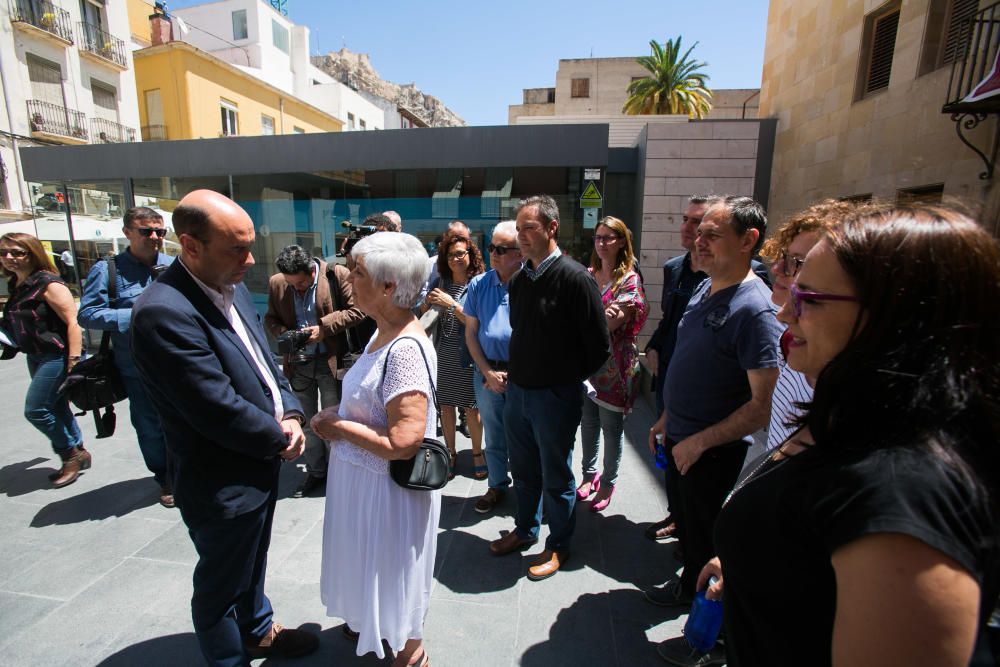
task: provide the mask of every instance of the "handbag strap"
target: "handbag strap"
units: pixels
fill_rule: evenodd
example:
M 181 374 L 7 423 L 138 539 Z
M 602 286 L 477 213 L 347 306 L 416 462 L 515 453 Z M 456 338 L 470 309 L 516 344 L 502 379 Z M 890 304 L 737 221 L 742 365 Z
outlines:
M 117 285 L 117 275 L 116 262 L 114 257 L 109 257 L 106 261 L 108 269 L 108 285 L 109 307 L 112 307 L 113 301 L 117 299 L 118 294 Z M 100 352 L 105 355 L 108 353 L 110 344 L 110 331 L 103 331 L 101 339 Z
M 419 341 L 415 338 L 411 336 L 401 336 L 396 339 L 389 345 L 383 363 L 382 381 L 383 386 L 387 369 L 387 365 L 392 348 L 400 341 L 407 339 L 413 340 L 416 344 L 424 361 L 430 383 L 433 400 L 435 408 L 440 411 L 433 374 L 431 372 L 427 358 Z

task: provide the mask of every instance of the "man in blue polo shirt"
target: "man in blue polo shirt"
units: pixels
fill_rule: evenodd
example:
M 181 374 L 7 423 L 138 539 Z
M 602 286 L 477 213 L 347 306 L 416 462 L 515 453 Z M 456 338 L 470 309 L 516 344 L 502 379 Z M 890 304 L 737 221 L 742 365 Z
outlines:
M 474 278 L 468 287 L 464 309 L 466 320 L 466 343 L 475 365 L 473 382 L 477 402 L 484 427 L 486 460 L 488 471 L 488 490 L 474 504 L 475 511 L 482 514 L 491 512 L 510 486 L 507 444 L 503 419 L 507 385 L 507 370 L 511 332 L 508 285 L 511 278 L 520 268 L 522 257 L 516 241 L 516 222 L 504 220 L 495 227 L 488 248 L 492 270 Z

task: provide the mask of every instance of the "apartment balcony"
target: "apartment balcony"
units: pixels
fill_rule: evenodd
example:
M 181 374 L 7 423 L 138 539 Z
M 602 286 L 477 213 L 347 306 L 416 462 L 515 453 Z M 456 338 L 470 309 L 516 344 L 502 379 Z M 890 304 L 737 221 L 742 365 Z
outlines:
M 80 22 L 77 26 L 77 34 L 81 56 L 102 64 L 108 65 L 120 71 L 128 68 L 127 49 L 124 41 L 90 23 Z
M 135 141 L 136 133 L 134 129 L 106 119 L 98 118 L 91 118 L 91 132 L 94 143 L 130 143 Z
M 168 140 L 167 126 L 163 125 L 148 125 L 141 127 L 141 131 L 142 141 L 157 141 Z
M 33 137 L 63 144 L 83 144 L 88 143 L 88 133 L 85 114 L 80 112 L 40 100 L 27 100 L 27 106 L 31 135 Z
M 69 13 L 50 2 L 43 0 L 9 0 L 9 8 L 11 21 L 15 28 L 65 46 L 73 44 L 72 25 Z

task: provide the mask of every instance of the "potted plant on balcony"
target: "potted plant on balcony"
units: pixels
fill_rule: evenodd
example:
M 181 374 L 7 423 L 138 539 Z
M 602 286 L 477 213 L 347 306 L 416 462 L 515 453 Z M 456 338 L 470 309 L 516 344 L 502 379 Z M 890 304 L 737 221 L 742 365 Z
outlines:
M 114 48 L 114 44 L 110 41 L 105 41 L 100 47 L 100 55 L 108 59 L 112 59 L 114 54 L 113 52 Z
M 32 131 L 43 131 L 44 129 L 45 122 L 44 118 L 42 114 L 37 112 L 32 115 L 31 120 L 31 127 Z
M 50 28 L 54 26 L 56 18 L 54 12 L 44 12 L 40 19 L 41 24 L 47 28 Z
M 80 126 L 73 126 L 71 129 L 71 135 L 76 138 L 80 138 L 82 139 L 86 138 L 86 129 Z

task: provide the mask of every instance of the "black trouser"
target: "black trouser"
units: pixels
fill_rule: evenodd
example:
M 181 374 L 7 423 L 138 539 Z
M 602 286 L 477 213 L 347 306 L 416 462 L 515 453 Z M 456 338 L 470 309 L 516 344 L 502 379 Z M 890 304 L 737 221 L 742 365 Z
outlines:
M 736 483 L 747 453 L 748 445 L 741 440 L 707 450 L 688 471 L 678 479 L 677 494 L 682 514 L 682 520 L 678 525 L 684 552 L 684 567 L 681 577 L 682 590 L 687 595 L 694 595 L 698 576 L 705 563 L 716 555 L 712 537 L 715 522 L 725 499 Z
M 667 453 L 667 467 L 663 470 L 665 487 L 668 504 L 668 512 L 677 527 L 681 524 L 682 510 L 678 488 L 680 475 L 672 454 L 672 449 L 676 442 L 667 438 L 665 441 L 665 449 Z M 675 528 L 674 536 L 679 542 L 681 539 L 679 529 Z

